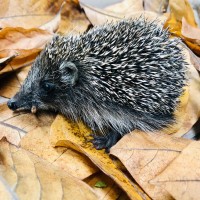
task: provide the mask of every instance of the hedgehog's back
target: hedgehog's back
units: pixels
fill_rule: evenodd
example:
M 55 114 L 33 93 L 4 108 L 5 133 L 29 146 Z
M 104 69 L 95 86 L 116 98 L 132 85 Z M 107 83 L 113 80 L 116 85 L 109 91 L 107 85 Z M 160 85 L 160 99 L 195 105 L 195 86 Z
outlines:
M 178 47 L 179 39 L 169 39 L 169 34 L 167 30 L 163 30 L 157 23 L 157 21 L 152 22 L 148 22 L 143 18 L 135 20 L 123 20 L 117 23 L 106 24 L 102 26 L 94 28 L 80 37 L 83 44 L 83 49 L 86 59 L 90 58 L 94 61 L 91 67 L 90 75 L 95 77 L 95 87 L 99 97 L 125 105 L 132 106 L 135 110 L 144 112 L 160 114 L 167 114 L 172 113 L 177 105 L 179 97 L 183 91 L 183 87 L 185 84 L 185 76 L 186 66 L 181 49 Z

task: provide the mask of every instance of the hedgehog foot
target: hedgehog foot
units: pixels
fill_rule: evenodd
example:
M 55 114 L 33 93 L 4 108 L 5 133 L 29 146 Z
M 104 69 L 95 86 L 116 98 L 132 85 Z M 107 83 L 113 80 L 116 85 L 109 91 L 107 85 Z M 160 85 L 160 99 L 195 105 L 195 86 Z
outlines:
M 112 133 L 109 133 L 109 135 L 101 135 L 91 134 L 91 135 L 93 138 L 93 140 L 91 141 L 94 146 L 97 150 L 104 149 L 105 149 L 108 154 L 109 152 L 111 147 L 117 143 L 117 142 L 121 137 L 121 135 L 120 134 L 113 131 Z

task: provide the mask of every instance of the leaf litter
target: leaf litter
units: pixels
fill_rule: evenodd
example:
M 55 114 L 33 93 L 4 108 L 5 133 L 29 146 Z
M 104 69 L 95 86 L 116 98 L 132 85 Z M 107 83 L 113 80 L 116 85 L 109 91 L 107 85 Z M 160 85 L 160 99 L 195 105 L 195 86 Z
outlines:
M 30 198 L 30 193 L 35 198 L 50 199 L 64 198 L 89 199 L 115 199 L 126 193 L 130 199 L 179 199 L 198 199 L 200 186 L 198 173 L 199 163 L 198 155 L 199 142 L 181 138 L 189 131 L 199 118 L 200 108 L 198 100 L 200 93 L 198 72 L 199 68 L 199 29 L 195 21 L 192 8 L 186 0 L 179 2 L 181 0 L 169 1 L 170 12 L 162 14 L 160 0 L 152 0 L 152 7 L 144 3 L 144 8 L 141 0 L 136 2 L 127 0 L 103 6 L 91 5 L 87 1 L 81 0 L 80 3 L 90 21 L 94 26 L 109 21 L 115 21 L 125 17 L 139 17 L 143 15 L 150 19 L 160 18 L 170 30 L 172 35 L 180 37 L 187 46 L 185 53 L 186 59 L 189 63 L 189 73 L 190 81 L 181 100 L 181 106 L 176 112 L 178 123 L 166 131 L 172 135 L 167 135 L 164 131 L 159 133 L 147 134 L 135 131 L 123 137 L 111 150 L 110 157 L 103 151 L 96 151 L 88 141 L 89 129 L 80 122 L 78 125 L 71 122 L 63 117 L 45 113 L 37 115 L 26 113 L 12 113 L 4 104 L 0 105 L 0 124 L 1 140 L 0 157 L 1 165 L 0 192 L 6 199 L 18 197 L 22 199 Z M 75 34 L 85 31 L 89 24 L 84 14 L 74 8 L 79 5 L 79 1 L 67 2 L 62 9 L 62 13 L 68 14 L 61 20 L 61 0 L 54 4 L 55 10 L 50 6 L 51 2 L 43 0 L 35 4 L 20 7 L 20 11 L 16 11 L 16 17 L 0 19 L 0 26 L 4 29 L 0 30 L 0 77 L 2 82 L 0 89 L 0 96 L 9 98 L 16 93 L 27 74 L 30 67 L 25 67 L 31 64 L 47 42 L 51 39 L 54 31 L 64 33 L 71 32 Z M 4 1 L 5 11 L 0 10 L 0 15 L 7 16 L 13 12 L 13 7 L 9 5 L 8 1 Z M 30 16 L 26 19 L 22 16 L 17 18 L 18 12 L 32 15 L 32 19 L 36 25 L 30 27 Z M 95 188 L 94 184 L 102 181 L 108 184 L 106 188 Z M 79 187 L 84 188 L 81 194 L 75 192 Z M 74 9 L 77 16 L 69 16 Z M 14 26 L 18 20 L 20 26 Z M 34 8 L 38 13 L 34 16 Z M 53 12 L 55 17 L 51 18 Z M 118 163 L 114 161 L 118 158 Z M 103 171 L 104 175 L 98 171 Z M 69 177 L 68 174 L 74 175 Z M 164 8 L 167 8 L 165 3 Z

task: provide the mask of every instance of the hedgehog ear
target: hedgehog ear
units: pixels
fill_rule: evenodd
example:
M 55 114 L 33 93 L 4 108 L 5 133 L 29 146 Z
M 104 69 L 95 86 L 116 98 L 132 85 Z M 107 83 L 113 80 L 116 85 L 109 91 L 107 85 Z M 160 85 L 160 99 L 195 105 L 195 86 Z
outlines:
M 73 87 L 75 85 L 78 79 L 78 70 L 75 64 L 71 62 L 65 61 L 63 61 L 59 67 L 61 74 L 62 74 L 61 79 L 64 82 L 70 83 Z

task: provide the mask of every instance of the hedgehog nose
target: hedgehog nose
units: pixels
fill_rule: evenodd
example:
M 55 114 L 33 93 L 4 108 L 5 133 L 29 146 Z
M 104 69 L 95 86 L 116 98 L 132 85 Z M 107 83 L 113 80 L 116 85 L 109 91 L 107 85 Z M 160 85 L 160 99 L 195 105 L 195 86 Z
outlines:
M 12 110 L 16 110 L 17 109 L 17 105 L 15 100 L 14 99 L 10 99 L 7 103 L 8 107 Z

